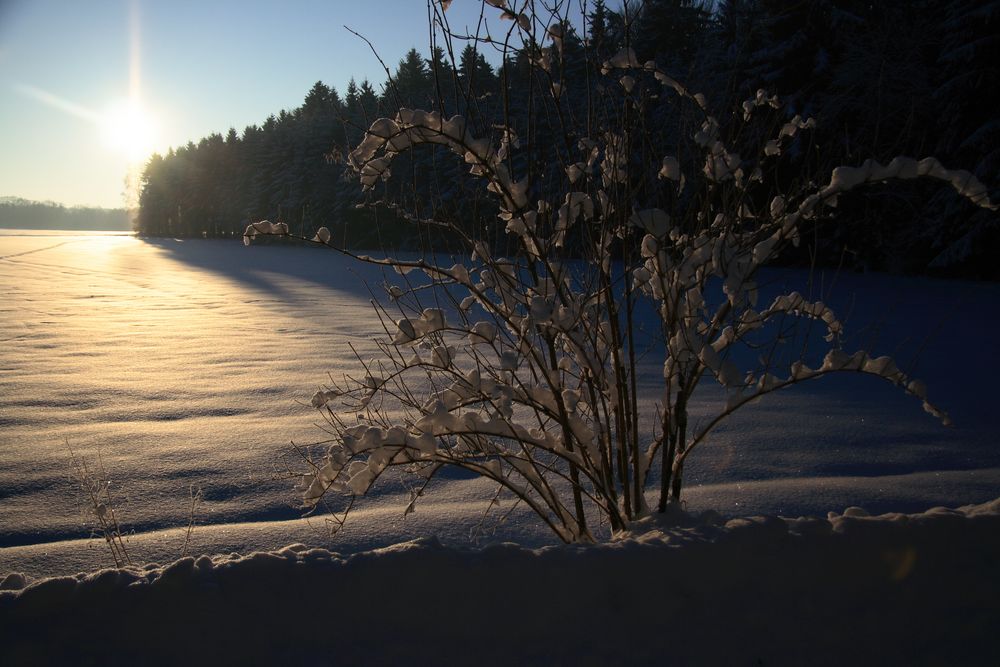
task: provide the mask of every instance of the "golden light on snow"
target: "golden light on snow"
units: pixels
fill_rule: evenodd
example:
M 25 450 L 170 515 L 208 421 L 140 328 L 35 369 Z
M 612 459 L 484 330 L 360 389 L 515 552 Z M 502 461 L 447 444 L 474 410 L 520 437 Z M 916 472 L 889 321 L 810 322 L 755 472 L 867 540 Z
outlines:
M 102 119 L 101 126 L 103 140 L 106 147 L 128 158 L 130 162 L 137 162 L 149 156 L 154 150 L 158 140 L 158 129 L 155 117 L 135 99 L 119 101 L 111 106 Z

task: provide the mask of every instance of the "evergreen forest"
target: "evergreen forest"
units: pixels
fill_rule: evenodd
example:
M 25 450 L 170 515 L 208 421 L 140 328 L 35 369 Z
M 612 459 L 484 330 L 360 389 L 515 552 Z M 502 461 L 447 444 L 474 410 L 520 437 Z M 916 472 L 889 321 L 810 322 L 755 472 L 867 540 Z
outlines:
M 434 150 L 406 152 L 392 167 L 403 183 L 365 194 L 344 159 L 373 120 L 404 107 L 460 114 L 499 143 L 499 127 L 535 129 L 520 141 L 554 142 L 560 114 L 588 115 L 616 113 L 599 105 L 601 87 L 617 83 L 601 74 L 601 64 L 628 45 L 642 62 L 653 60 L 693 91 L 704 91 L 710 106 L 722 119 L 761 89 L 780 96 L 784 120 L 797 115 L 816 119 L 816 129 L 797 137 L 788 180 L 808 179 L 840 164 L 857 165 L 869 158 L 885 161 L 897 155 L 934 156 L 949 167 L 969 170 L 990 188 L 993 201 L 1000 200 L 1000 114 L 991 99 L 1000 84 L 1000 1 L 954 0 L 804 0 L 792 2 L 781 0 L 648 0 L 620 5 L 590 0 L 584 24 L 564 26 L 560 61 L 553 75 L 561 89 L 558 114 L 529 94 L 530 60 L 543 50 L 530 44 L 504 58 L 483 51 L 485 44 L 470 40 L 460 53 L 411 49 L 380 84 L 352 79 L 343 92 L 317 81 L 297 108 L 278 112 L 259 124 L 205 137 L 149 159 L 142 177 L 137 232 L 147 236 L 238 237 L 248 222 L 266 219 L 288 223 L 291 233 L 310 237 L 319 226 L 329 227 L 336 241 L 350 247 L 415 247 L 437 241 L 396 214 L 392 206 L 358 207 L 366 199 L 399 202 L 429 218 L 445 211 L 468 220 L 470 233 L 502 245 L 503 227 L 490 200 L 476 195 L 477 185 L 461 163 Z M 1000 246 L 1000 221 L 995 213 L 977 208 L 940 189 L 917 182 L 906 187 L 874 188 L 841 204 L 836 225 L 817 222 L 815 232 L 787 262 L 815 261 L 860 270 L 927 273 L 997 279 L 1000 271 L 992 256 Z M 650 142 L 673 148 L 688 128 L 670 99 L 652 105 Z

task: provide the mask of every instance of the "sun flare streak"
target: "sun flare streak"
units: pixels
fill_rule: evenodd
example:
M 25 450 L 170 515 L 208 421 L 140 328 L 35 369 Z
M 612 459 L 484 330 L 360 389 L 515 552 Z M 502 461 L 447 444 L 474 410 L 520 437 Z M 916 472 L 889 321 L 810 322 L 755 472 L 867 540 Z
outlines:
M 127 159 L 131 165 L 141 164 L 156 150 L 160 141 L 158 118 L 143 105 L 141 91 L 141 37 L 138 4 L 132 1 L 129 16 L 129 51 L 128 96 L 109 104 L 102 113 L 33 85 L 15 84 L 14 88 L 19 94 L 57 110 L 88 122 L 97 127 L 105 148 Z
M 14 84 L 15 91 L 26 97 L 33 99 L 52 108 L 93 123 L 99 123 L 103 120 L 101 115 L 89 109 L 44 90 L 34 86 L 23 84 Z

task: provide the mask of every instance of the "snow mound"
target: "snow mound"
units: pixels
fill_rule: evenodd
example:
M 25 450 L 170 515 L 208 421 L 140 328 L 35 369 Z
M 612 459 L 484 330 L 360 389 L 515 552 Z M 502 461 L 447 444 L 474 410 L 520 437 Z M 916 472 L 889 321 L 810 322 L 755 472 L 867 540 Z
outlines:
M 272 552 L 185 558 L 164 566 L 102 571 L 29 583 L 18 573 L 0 578 L 0 664 L 236 664 L 448 664 L 568 664 L 582 661 L 595 664 L 1000 664 L 1000 646 L 994 636 L 1000 620 L 1000 499 L 983 505 L 872 516 L 857 506 L 825 518 L 756 516 L 726 520 L 714 513 L 639 522 L 629 536 L 608 544 L 530 549 L 507 543 L 475 550 L 446 547 L 433 537 L 346 556 L 297 544 Z

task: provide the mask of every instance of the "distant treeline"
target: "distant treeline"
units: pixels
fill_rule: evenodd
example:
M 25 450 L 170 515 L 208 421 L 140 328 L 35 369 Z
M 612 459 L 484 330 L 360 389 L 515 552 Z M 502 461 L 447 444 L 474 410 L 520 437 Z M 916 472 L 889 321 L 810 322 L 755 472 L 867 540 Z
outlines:
M 797 178 L 817 178 L 834 166 L 901 155 L 934 156 L 947 165 L 973 171 L 999 200 L 1000 110 L 986 101 L 1000 86 L 1000 3 L 969 0 L 808 0 L 800 3 L 781 0 L 649 0 L 629 5 L 640 12 L 627 23 L 622 10 L 591 1 L 583 36 L 569 28 L 563 43 L 563 62 L 553 76 L 563 87 L 562 112 L 585 116 L 594 103 L 582 84 L 618 85 L 600 74 L 601 63 L 629 44 L 642 62 L 652 59 L 695 91 L 704 91 L 714 112 L 721 118 L 760 88 L 780 95 L 788 113 L 816 117 L 818 128 L 800 149 Z M 529 90 L 527 54 L 522 53 L 494 69 L 470 43 L 453 64 L 441 49 L 426 56 L 412 49 L 377 92 L 370 81 L 350 82 L 343 93 L 317 81 L 300 107 L 273 115 L 262 124 L 209 136 L 150 159 L 143 177 L 137 230 L 148 235 L 215 236 L 240 234 L 247 221 L 266 218 L 288 222 L 293 232 L 308 234 L 323 224 L 349 245 L 377 244 L 369 210 L 355 209 L 362 193 L 340 158 L 356 145 L 371 120 L 408 106 L 462 114 L 475 121 L 478 137 L 488 133 L 499 144 L 497 124 L 503 120 L 513 128 L 556 126 L 549 108 L 516 91 Z M 843 204 L 837 225 L 825 228 L 808 244 L 811 255 L 856 267 L 910 271 L 940 270 L 968 275 L 997 276 L 1000 227 L 996 213 L 974 210 L 949 193 L 920 184 L 884 192 L 877 190 Z M 408 184 L 392 194 L 420 210 L 448 208 L 468 214 L 471 228 L 483 231 L 493 212 L 468 196 L 477 187 L 458 162 L 428 151 L 397 160 L 392 171 L 407 174 Z M 665 95 L 653 123 L 664 148 L 678 144 L 671 132 L 685 131 Z M 377 229 L 397 242 L 409 233 L 389 215 Z M 531 141 L 556 141 L 539 132 Z
M 123 209 L 114 209 L 83 207 L 68 207 L 51 202 L 40 202 L 16 198 L 0 198 L 0 228 L 105 231 L 132 231 L 132 225 L 127 211 Z

